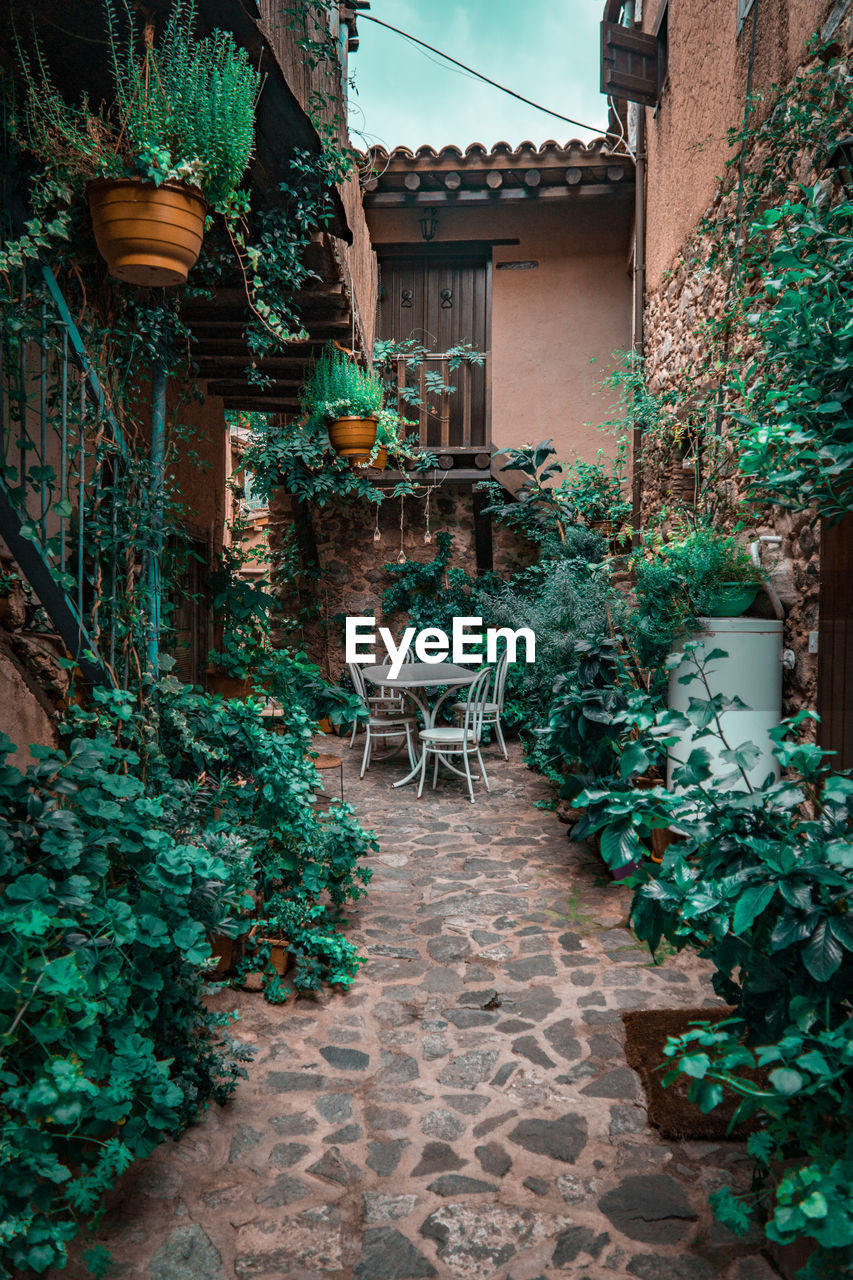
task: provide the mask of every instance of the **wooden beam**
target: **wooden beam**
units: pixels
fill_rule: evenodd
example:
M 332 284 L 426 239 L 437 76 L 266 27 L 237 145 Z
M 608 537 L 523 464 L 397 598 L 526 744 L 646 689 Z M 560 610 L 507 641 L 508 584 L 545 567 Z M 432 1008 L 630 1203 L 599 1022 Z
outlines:
M 450 203 L 457 206 L 491 203 L 497 198 L 500 202 L 521 199 L 530 200 L 530 191 L 526 188 L 511 189 L 504 186 L 500 191 L 464 188 L 457 192 L 419 192 L 413 195 L 400 192 L 376 192 L 365 201 L 366 208 L 401 208 L 428 205 L 439 206 Z M 565 185 L 553 186 L 541 186 L 536 189 L 538 200 L 552 200 L 573 201 L 579 198 L 606 197 L 617 197 L 627 201 L 633 196 L 633 182 L 623 180 L 620 184 L 596 182 L 579 183 L 568 190 Z
M 244 395 L 230 395 L 224 398 L 224 409 L 238 411 L 254 411 L 270 413 L 283 413 L 294 415 L 300 411 L 300 406 L 298 401 L 290 399 L 258 398 L 256 389 L 252 389 Z

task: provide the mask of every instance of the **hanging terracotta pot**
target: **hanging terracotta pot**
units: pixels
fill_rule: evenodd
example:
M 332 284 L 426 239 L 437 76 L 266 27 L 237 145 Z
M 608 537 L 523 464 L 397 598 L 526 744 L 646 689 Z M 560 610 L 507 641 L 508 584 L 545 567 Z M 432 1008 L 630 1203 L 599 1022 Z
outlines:
M 132 179 L 96 179 L 86 187 L 98 249 L 107 262 L 111 275 L 126 283 L 145 286 L 171 286 L 184 283 L 201 250 L 207 206 L 199 190 L 182 183 L 167 180 L 159 186 Z
M 377 422 L 376 417 L 342 417 L 329 424 L 328 431 L 330 442 L 336 453 L 357 463 L 366 464 L 376 440 Z

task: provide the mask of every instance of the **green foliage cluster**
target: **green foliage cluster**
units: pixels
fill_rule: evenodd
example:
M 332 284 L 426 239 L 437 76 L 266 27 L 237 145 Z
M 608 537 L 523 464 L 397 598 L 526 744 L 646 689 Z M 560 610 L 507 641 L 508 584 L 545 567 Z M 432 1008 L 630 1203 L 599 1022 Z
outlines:
M 54 86 L 37 40 L 33 59 L 18 46 L 27 90 L 25 113 L 29 149 L 47 166 L 85 177 L 138 177 L 158 185 L 167 180 L 185 181 L 199 188 L 214 209 L 227 212 L 253 152 L 254 112 L 260 82 L 245 49 L 236 46 L 232 34 L 217 30 L 199 41 L 193 36 L 196 19 L 195 0 L 176 0 L 155 47 L 152 30 L 146 29 L 142 41 L 130 5 L 124 0 L 119 10 L 114 0 L 104 0 L 114 98 L 107 108 L 93 109 L 87 97 L 70 108 Z
M 378 370 L 365 369 L 355 358 L 331 343 L 325 347 L 311 369 L 300 392 L 301 416 L 286 424 L 268 422 L 257 425 L 245 454 L 245 465 L 253 474 L 257 493 L 268 500 L 278 486 L 300 500 L 323 506 L 339 498 L 381 503 L 386 496 L 398 497 L 417 491 L 417 476 L 436 466 L 437 460 L 431 452 L 420 447 L 417 436 L 406 434 L 415 425 L 385 401 L 387 390 Z M 337 418 L 347 416 L 377 418 L 376 441 L 369 457 L 372 464 L 384 446 L 400 471 L 400 481 L 386 489 L 379 489 L 365 467 L 355 466 L 330 448 L 328 426 Z
M 685 631 L 695 627 L 698 618 L 716 610 L 722 592 L 725 587 L 762 583 L 764 575 L 733 535 L 725 535 L 704 523 L 679 534 L 675 532 L 666 540 L 655 538 L 631 559 L 636 576 L 637 610 L 631 624 L 639 655 L 648 666 L 658 665 L 665 660 L 674 639 Z
M 586 812 L 575 834 L 599 834 L 603 856 L 614 869 L 635 865 L 631 926 L 654 952 L 663 940 L 675 948 L 693 947 L 714 965 L 713 984 L 718 994 L 736 1009 L 732 1019 L 720 1024 L 701 1023 L 666 1047 L 672 1066 L 667 1082 L 686 1075 L 694 1102 L 709 1111 L 731 1093 L 740 1101 L 733 1122 L 754 1117 L 758 1125 L 748 1142 L 757 1170 L 753 1188 L 743 1195 L 724 1188 L 711 1198 L 719 1218 L 734 1231 L 745 1232 L 753 1218 L 764 1223 L 768 1237 L 784 1244 L 805 1236 L 818 1246 L 800 1275 L 811 1280 L 847 1275 L 853 1260 L 853 1198 L 850 1193 L 853 1143 L 843 1117 L 852 1100 L 853 1024 L 850 993 L 853 988 L 853 776 L 833 773 L 823 750 L 800 738 L 805 712 L 771 732 L 782 778 L 750 781 L 758 753 L 752 742 L 730 743 L 721 726 L 725 712 L 744 706 L 739 700 L 711 694 L 703 671 L 716 652 L 701 660 L 692 652 L 692 668 L 680 681 L 701 684 L 685 715 L 662 709 L 653 698 L 627 697 L 605 708 L 610 722 L 604 773 L 575 800 Z M 673 775 L 674 788 L 631 789 L 632 780 L 661 764 L 668 748 L 687 734 L 695 745 Z M 676 831 L 659 867 L 644 858 L 644 843 L 654 830 Z M 707 743 L 715 744 L 723 768 L 712 768 Z
M 618 529 L 629 521 L 632 513 L 632 505 L 625 495 L 625 470 L 627 459 L 627 445 L 624 437 L 619 440 L 615 455 L 608 467 L 603 450 L 598 450 L 594 462 L 577 459 L 566 469 L 558 487 L 560 499 L 566 501 L 579 519 L 587 524 L 610 522 Z
M 536 636 L 536 663 L 528 664 L 522 660 L 510 666 L 507 677 L 504 722 L 510 730 L 523 730 L 527 748 L 536 764 L 548 772 L 547 759 L 535 730 L 546 723 L 554 684 L 562 674 L 575 668 L 586 635 L 604 633 L 608 626 L 608 604 L 612 599 L 604 566 L 590 562 L 585 555 L 588 540 L 599 557 L 605 545 L 599 536 L 575 525 L 566 530 L 565 556 L 557 560 L 544 560 L 505 579 L 492 572 L 473 577 L 452 563 L 452 536 L 444 530 L 436 534 L 436 554 L 428 561 L 407 559 L 402 565 L 391 563 L 382 566 L 392 581 L 383 594 L 383 614 L 404 614 L 406 624 L 420 629 L 438 627 L 450 634 L 454 616 L 481 616 L 484 627 L 531 628 Z
M 370 876 L 359 862 L 375 845 L 344 804 L 319 812 L 314 803 L 316 776 L 310 756 L 312 720 L 302 704 L 291 703 L 283 733 L 270 733 L 257 705 L 207 697 L 166 676 L 141 703 L 128 693 L 95 691 L 92 709 L 71 708 L 68 751 L 36 750 L 37 762 L 23 773 L 8 764 L 1 770 L 0 911 L 6 941 L 0 963 L 4 1031 L 0 1059 L 2 1150 L 0 1267 L 41 1272 L 63 1263 L 65 1244 L 97 1210 L 116 1175 L 192 1120 L 210 1097 L 225 1100 L 239 1075 L 238 1056 L 225 1031 L 230 1018 L 209 1013 L 201 999 L 214 933 L 286 937 L 297 957 L 293 986 L 310 991 L 325 981 L 349 984 L 360 961 L 341 931 L 344 904 L 360 896 Z M 264 969 L 267 997 L 282 1000 L 287 994 L 261 948 L 248 943 L 246 966 Z
M 766 265 L 760 279 L 760 293 L 748 313 L 747 320 L 761 353 L 731 376 L 743 407 L 733 414 L 741 469 L 751 481 L 753 494 L 800 512 L 814 508 L 834 522 L 853 508 L 853 201 L 832 205 L 824 184 L 802 189 L 801 198 L 767 210 L 750 226 L 749 258 L 763 258 Z
M 602 536 L 588 527 L 595 520 L 621 521 L 630 508 L 621 498 L 621 478 L 622 456 L 619 452 L 610 475 L 600 459 L 594 463 L 576 462 L 566 476 L 551 441 L 547 440 L 535 446 L 501 449 L 495 456 L 505 455 L 507 460 L 500 470 L 520 473 L 524 478 L 513 501 L 498 481 L 486 481 L 478 487 L 489 496 L 489 505 L 484 509 L 501 524 L 526 538 L 539 548 L 542 559 L 585 559 L 592 563 L 602 560 L 607 548 Z M 602 509 L 610 513 L 600 517 Z
M 529 627 L 536 637 L 536 662 L 531 664 L 519 662 L 509 667 L 506 688 L 506 713 L 509 724 L 530 733 L 546 724 L 556 682 L 576 668 L 588 637 L 606 635 L 608 627 L 608 604 L 612 598 L 606 567 L 593 565 L 581 557 L 567 559 L 545 560 L 513 576 L 496 591 L 485 586 L 478 594 L 478 608 L 489 625 L 508 628 Z M 534 736 L 529 745 L 541 746 L 540 740 Z M 545 758 L 537 751 L 540 764 Z
M 452 565 L 453 539 L 451 534 L 442 530 L 436 536 L 436 550 L 431 560 L 423 561 L 408 558 L 403 564 L 387 563 L 382 568 L 392 583 L 383 592 L 382 605 L 384 615 L 404 613 L 407 625 L 420 629 L 438 627 L 451 634 L 454 616 L 476 616 L 481 606 L 480 590 L 488 589 L 489 585 L 500 586 L 500 580 L 494 575 L 470 576 L 464 569 Z
M 442 371 L 430 367 L 429 356 L 436 354 L 417 338 L 413 336 L 404 340 L 380 339 L 375 342 L 373 353 L 374 368 L 384 387 L 387 401 L 401 401 L 412 410 L 426 406 L 428 413 L 437 417 L 442 397 L 457 392 L 451 382 L 445 382 Z M 441 353 L 446 360 L 448 374 L 453 374 L 463 364 L 484 365 L 485 354 L 466 342 L 459 342 Z

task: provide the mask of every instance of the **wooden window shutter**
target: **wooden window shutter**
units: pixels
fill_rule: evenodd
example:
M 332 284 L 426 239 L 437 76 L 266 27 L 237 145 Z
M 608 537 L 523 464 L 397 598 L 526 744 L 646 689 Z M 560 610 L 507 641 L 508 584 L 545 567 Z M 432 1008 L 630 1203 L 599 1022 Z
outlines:
M 659 59 L 660 42 L 657 36 L 648 34 L 613 23 L 601 22 L 601 92 L 606 95 L 654 107 L 659 100 L 660 88 Z

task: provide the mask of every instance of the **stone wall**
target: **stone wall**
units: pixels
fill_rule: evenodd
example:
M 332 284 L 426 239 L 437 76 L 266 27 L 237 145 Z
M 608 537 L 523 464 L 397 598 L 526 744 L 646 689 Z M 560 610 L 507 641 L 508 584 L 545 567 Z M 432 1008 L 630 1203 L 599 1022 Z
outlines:
M 715 419 L 718 360 L 736 358 L 745 365 L 755 352 L 748 331 L 730 329 L 726 347 L 714 346 L 709 333 L 732 309 L 728 261 L 717 252 L 725 237 L 730 237 L 738 201 L 736 173 L 731 171 L 725 180 L 716 182 L 708 204 L 691 234 L 648 292 L 645 301 L 646 373 L 650 390 L 656 394 L 673 393 L 680 403 L 673 412 L 685 430 L 681 447 L 645 441 L 642 464 L 642 517 L 645 525 L 668 505 L 709 507 L 703 490 L 709 476 L 717 472 L 714 499 L 729 509 L 732 524 L 739 518 L 746 524 L 740 535 L 744 543 L 776 536 L 779 544 L 761 543 L 761 562 L 785 611 L 785 647 L 793 652 L 793 667 L 784 671 L 784 703 L 786 715 L 816 704 L 818 658 L 809 651 L 810 633 L 817 631 L 820 564 L 820 532 L 814 513 L 793 513 L 771 506 L 737 513 L 737 505 L 745 496 L 745 484 L 731 455 L 728 468 L 716 466 L 700 453 L 698 468 L 691 466 L 690 418 L 696 406 L 703 404 L 706 423 Z M 813 152 L 804 152 L 789 173 L 777 168 L 771 179 L 776 194 L 786 186 L 794 194 L 798 184 L 814 184 L 818 179 Z M 837 48 L 853 49 L 853 7 L 832 32 Z M 746 152 L 745 171 L 757 171 L 769 161 L 765 143 L 754 143 Z M 654 190 L 658 175 L 650 151 L 649 187 Z M 666 235 L 650 222 L 649 239 L 653 244 Z M 725 439 L 726 415 L 734 406 L 728 401 L 718 419 Z M 773 617 L 771 601 L 760 597 L 758 608 Z M 800 70 L 818 66 L 817 60 L 804 63 Z
M 300 555 L 303 571 L 296 584 L 298 595 L 280 596 L 283 617 L 297 613 L 298 606 L 315 605 L 318 616 L 297 629 L 297 634 L 282 628 L 276 638 L 280 642 L 300 642 L 329 679 L 339 680 L 344 667 L 344 620 L 347 615 L 374 616 L 378 623 L 399 632 L 403 619 L 382 614 L 382 594 L 392 582 L 383 565 L 396 562 L 402 548 L 406 558 L 429 562 L 436 554 L 436 533 L 447 530 L 453 537 L 452 564 L 474 577 L 477 569 L 473 488 L 469 485 L 444 486 L 433 490 L 429 505 L 430 542 L 427 538 L 425 497 L 386 498 L 378 509 L 369 503 L 342 499 L 321 508 L 296 509 L 289 495 L 279 489 L 270 507 L 270 547 L 274 562 L 288 536 L 301 543 Z M 512 533 L 492 522 L 493 569 L 503 576 L 535 559 L 535 552 Z M 310 555 L 314 550 L 319 571 L 310 572 Z

